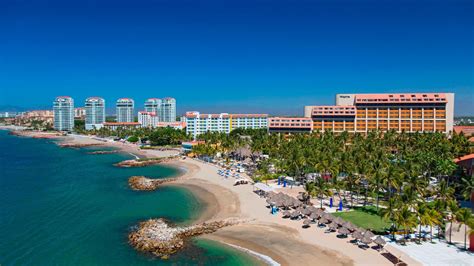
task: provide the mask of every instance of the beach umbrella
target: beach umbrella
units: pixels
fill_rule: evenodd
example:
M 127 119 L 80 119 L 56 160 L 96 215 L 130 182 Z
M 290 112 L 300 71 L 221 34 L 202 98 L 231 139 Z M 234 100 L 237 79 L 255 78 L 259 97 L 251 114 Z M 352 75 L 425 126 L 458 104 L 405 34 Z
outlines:
M 366 237 L 371 238 L 375 236 L 376 235 L 371 232 L 372 231 L 367 230 L 366 232 L 365 230 L 364 237 Z
M 361 240 L 361 242 L 367 245 L 371 243 L 372 241 L 372 239 L 368 237 L 364 236 Z
M 308 208 L 304 208 L 302 212 L 302 214 L 306 215 L 310 215 L 311 214 L 311 210 Z
M 319 210 L 317 208 L 313 206 L 308 206 L 310 207 L 306 207 L 312 212 L 316 212 Z
M 267 204 L 272 204 L 273 201 L 271 200 L 273 199 L 267 198 L 266 201 Z
M 344 222 L 344 220 L 343 219 L 339 217 L 334 217 L 336 218 L 332 221 L 334 222 L 338 224 L 338 225 L 342 225 Z
M 383 247 L 386 243 L 386 242 L 381 236 L 377 236 L 377 237 L 374 241 L 374 243 L 378 245 L 379 247 Z
M 329 222 L 329 220 L 328 220 L 324 217 L 322 217 L 319 221 L 320 224 L 325 224 Z
M 338 228 L 338 225 L 334 222 L 333 222 L 329 224 L 329 228 L 331 229 L 335 229 L 334 230 Z
M 295 212 L 294 210 L 291 214 L 291 218 L 296 218 L 301 214 L 299 212 L 295 210 Z
M 347 228 L 343 227 L 342 227 L 338 229 L 338 233 L 344 235 L 346 235 L 350 233 L 350 232 Z
M 333 221 L 335 217 L 332 215 L 328 213 L 324 213 L 324 218 L 325 218 L 329 221 Z
M 309 227 L 311 223 L 311 220 L 307 219 L 306 218 L 303 222 L 303 225 L 307 227 Z
M 356 232 L 352 234 L 352 237 L 356 239 L 362 239 L 363 237 L 362 233 L 358 231 L 356 231 Z
M 303 194 L 299 194 L 297 197 L 298 200 L 303 201 L 304 201 L 304 199 Z
M 346 221 L 348 222 L 345 222 L 341 225 L 351 231 L 354 231 L 355 230 L 355 226 L 350 222 Z
M 318 214 L 313 212 L 313 213 L 310 214 L 309 218 L 314 220 L 319 218 L 319 215 Z
M 286 218 L 291 216 L 291 213 L 288 211 L 284 211 L 283 213 L 283 217 Z

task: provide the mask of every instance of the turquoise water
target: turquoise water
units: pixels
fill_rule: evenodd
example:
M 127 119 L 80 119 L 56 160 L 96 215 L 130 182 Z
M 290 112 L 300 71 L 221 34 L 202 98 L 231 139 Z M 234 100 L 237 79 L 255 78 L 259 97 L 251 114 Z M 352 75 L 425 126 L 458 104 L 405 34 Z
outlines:
M 10 136 L 4 131 L 0 130 L 0 265 L 249 265 L 257 263 L 255 259 L 238 251 L 211 241 L 192 240 L 185 250 L 165 261 L 137 252 L 127 244 L 127 234 L 132 226 L 142 220 L 155 217 L 163 217 L 177 224 L 188 223 L 197 217 L 204 207 L 189 191 L 181 188 L 165 187 L 153 192 L 139 192 L 128 189 L 127 178 L 133 175 L 143 175 L 157 178 L 173 176 L 179 173 L 177 169 L 161 166 L 153 166 L 142 168 L 117 168 L 112 164 L 125 159 L 130 159 L 130 155 L 118 153 L 101 155 L 86 154 L 93 149 L 74 149 L 60 148 L 48 140 L 25 138 Z

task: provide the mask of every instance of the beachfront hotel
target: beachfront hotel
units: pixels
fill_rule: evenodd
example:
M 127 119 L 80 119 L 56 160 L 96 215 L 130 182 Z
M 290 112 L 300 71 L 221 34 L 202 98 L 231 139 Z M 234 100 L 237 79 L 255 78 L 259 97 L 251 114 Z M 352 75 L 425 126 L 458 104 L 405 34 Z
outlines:
M 147 127 L 151 128 L 156 127 L 159 121 L 159 117 L 158 117 L 157 113 L 148 111 L 140 111 L 142 112 L 138 112 L 138 123 L 140 123 L 141 127 Z
M 60 96 L 55 99 L 53 103 L 54 123 L 54 129 L 61 131 L 72 131 L 74 126 L 74 102 L 72 98 L 68 96 Z
M 117 100 L 116 105 L 116 110 L 117 122 L 134 122 L 134 103 L 133 99 L 127 98 L 121 98 Z
M 144 108 L 145 112 L 154 113 L 155 113 L 159 120 L 159 118 L 161 113 L 162 105 L 162 100 L 158 98 L 150 98 L 146 100 L 144 104 Z
M 313 128 L 313 122 L 311 118 L 305 117 L 272 117 L 268 119 L 268 129 L 269 133 L 307 133 L 312 132 Z
M 166 97 L 168 98 L 163 98 L 161 104 L 161 110 L 159 114 L 160 123 L 161 122 L 175 122 L 176 120 L 176 101 L 174 98 Z
M 88 130 L 96 129 L 100 129 L 105 121 L 105 101 L 103 98 L 97 97 L 90 97 L 86 99 L 85 104 L 85 129 Z
M 186 128 L 186 132 L 195 138 L 199 135 L 208 132 L 215 132 L 230 133 L 233 129 L 240 128 L 256 129 L 267 128 L 268 124 L 268 114 L 230 114 L 226 113 L 214 114 L 201 114 L 198 112 L 187 112 L 185 116 Z
M 453 130 L 454 108 L 454 93 L 403 93 L 401 94 L 336 94 L 336 105 L 318 106 L 305 106 L 304 112 L 304 116 L 311 119 L 313 123 L 312 130 L 342 132 L 344 131 L 365 133 L 372 130 L 379 130 L 383 131 L 394 130 L 398 132 L 441 132 L 448 133 Z M 269 131 L 275 130 L 271 124 Z M 289 130 L 298 128 L 298 126 L 288 128 Z

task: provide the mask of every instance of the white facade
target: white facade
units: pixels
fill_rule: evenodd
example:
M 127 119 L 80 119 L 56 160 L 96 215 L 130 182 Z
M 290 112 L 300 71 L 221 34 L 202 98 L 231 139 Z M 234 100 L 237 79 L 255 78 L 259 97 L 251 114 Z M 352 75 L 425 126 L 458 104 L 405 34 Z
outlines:
M 105 121 L 105 101 L 103 98 L 97 97 L 90 97 L 86 99 L 85 104 L 85 129 L 87 130 L 100 129 Z
M 121 123 L 122 122 L 134 122 L 134 102 L 132 99 L 128 98 L 121 98 L 117 100 L 116 105 L 116 110 L 117 122 Z
M 144 108 L 145 112 L 155 113 L 159 120 L 160 119 L 162 107 L 162 100 L 158 98 L 150 98 L 146 100 L 144 104 Z
M 167 97 L 162 99 L 161 108 L 161 112 L 159 116 L 161 122 L 175 122 L 176 120 L 176 99 Z
M 53 103 L 54 123 L 54 129 L 61 131 L 72 131 L 74 126 L 74 102 L 72 98 L 67 96 L 58 96 Z
M 157 116 L 155 112 L 150 112 L 144 111 L 146 112 L 138 112 L 138 122 L 140 123 L 141 127 L 156 127 L 159 121 L 159 117 Z
M 233 129 L 240 128 L 256 129 L 268 127 L 268 114 L 230 114 L 226 113 L 216 114 L 201 114 L 198 112 L 187 112 L 185 117 L 186 127 L 186 132 L 195 138 L 199 135 L 208 132 L 215 132 L 230 133 Z

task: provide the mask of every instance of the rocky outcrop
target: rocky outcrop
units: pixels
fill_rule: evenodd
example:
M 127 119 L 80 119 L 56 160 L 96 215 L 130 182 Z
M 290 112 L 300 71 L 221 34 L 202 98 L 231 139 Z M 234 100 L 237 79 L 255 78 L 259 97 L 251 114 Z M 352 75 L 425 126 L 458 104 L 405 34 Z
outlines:
M 104 145 L 101 143 L 63 143 L 58 145 L 63 148 L 79 148 L 86 147 L 99 146 Z
M 64 134 L 57 132 L 44 132 L 40 131 L 22 130 L 15 130 L 9 132 L 9 135 L 20 136 L 25 137 L 29 137 L 39 139 L 55 139 L 64 136 Z
M 170 161 L 175 159 L 178 157 L 165 157 L 161 158 L 144 158 L 133 160 L 126 160 L 115 164 L 115 166 L 120 167 L 142 167 L 146 166 L 159 164 L 161 163 Z
M 223 227 L 233 225 L 238 223 L 238 220 L 229 220 L 209 222 L 187 227 L 171 227 L 162 219 L 150 219 L 139 224 L 136 229 L 131 232 L 128 237 L 130 245 L 140 251 L 150 253 L 163 259 L 167 259 L 170 255 L 175 253 L 183 247 L 187 239 L 193 236 L 212 233 Z
M 119 152 L 116 150 L 111 150 L 109 151 L 98 151 L 88 152 L 87 154 L 95 155 L 106 154 L 111 154 Z
M 176 180 L 176 178 L 156 179 L 151 179 L 144 176 L 133 176 L 129 178 L 128 183 L 130 187 L 134 190 L 145 191 L 152 191 L 157 189 L 161 184 L 174 181 Z

